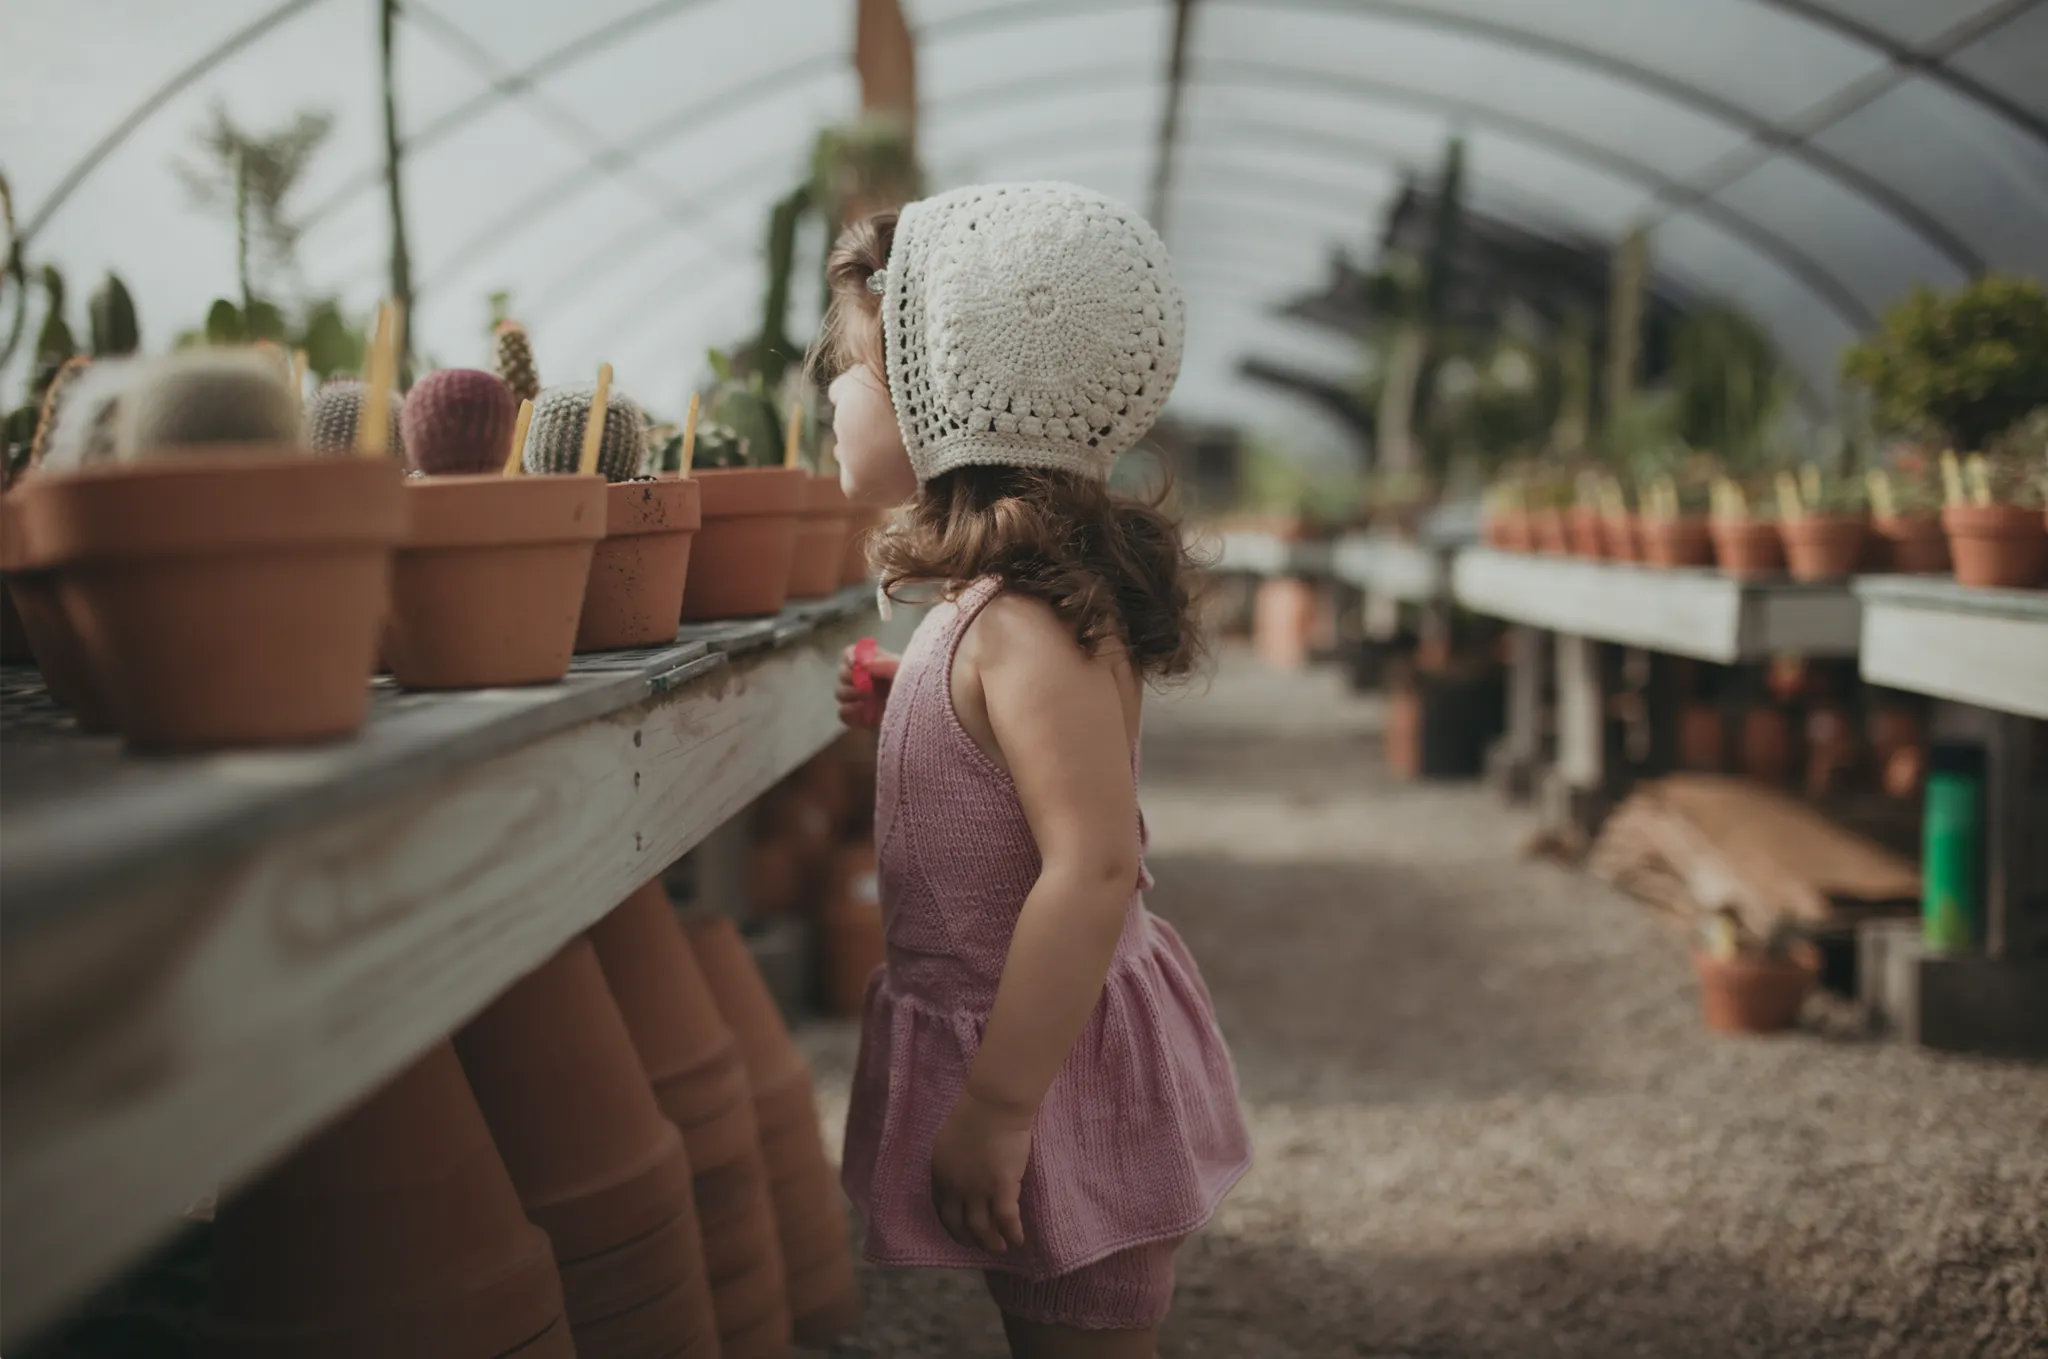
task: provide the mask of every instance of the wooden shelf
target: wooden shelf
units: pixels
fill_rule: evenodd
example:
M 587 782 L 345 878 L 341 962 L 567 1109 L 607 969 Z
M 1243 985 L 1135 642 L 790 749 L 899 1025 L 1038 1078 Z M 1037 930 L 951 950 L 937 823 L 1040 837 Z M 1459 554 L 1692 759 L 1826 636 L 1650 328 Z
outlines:
M 1366 591 L 1409 602 L 1428 603 L 1446 597 L 1450 587 L 1450 567 L 1456 544 L 1423 542 L 1386 533 L 1347 534 L 1336 541 L 1330 553 L 1330 568 L 1336 578 Z
M 2048 591 L 1981 589 L 1931 577 L 1865 577 L 1854 584 L 1865 614 L 1859 664 L 1864 678 L 1871 683 L 2048 721 Z
M 1468 548 L 1457 555 L 1451 574 L 1457 602 L 1480 613 L 1559 633 L 1721 663 L 1762 660 L 1792 651 L 1811 657 L 1855 657 L 1859 641 L 1860 605 L 1846 583 L 1740 582 L 1706 569 L 1662 570 L 1631 565 Z
M 7 675 L 0 747 L 0 1240 L 8 1344 L 64 1307 L 165 1232 L 194 1200 L 255 1173 L 390 1076 L 833 739 L 840 730 L 830 693 L 840 651 L 873 623 L 873 593 L 862 587 L 761 622 L 686 629 L 673 646 L 580 659 L 565 684 L 529 689 L 410 696 L 379 685 L 369 726 L 353 741 L 311 750 L 154 761 L 124 756 L 117 741 L 78 736 L 22 671 Z

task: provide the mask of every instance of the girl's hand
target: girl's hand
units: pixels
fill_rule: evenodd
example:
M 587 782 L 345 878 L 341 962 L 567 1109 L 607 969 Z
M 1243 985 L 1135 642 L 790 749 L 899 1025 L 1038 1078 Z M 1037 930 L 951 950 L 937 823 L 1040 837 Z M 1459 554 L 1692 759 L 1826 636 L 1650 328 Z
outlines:
M 861 642 L 848 647 L 842 656 L 835 693 L 842 722 L 848 727 L 873 729 L 879 726 L 883 709 L 900 664 L 901 658 L 873 647 L 870 639 L 866 648 Z M 860 681 L 863 673 L 869 683 L 864 689 Z M 864 657 L 858 655 L 864 648 L 869 653 Z
M 970 1090 L 959 1097 L 937 1135 L 932 1155 L 931 1190 L 933 1204 L 947 1233 L 960 1244 L 999 1253 L 1025 1244 L 1019 1206 L 1022 1179 L 1028 1161 L 1031 1141 L 1031 1116 L 984 1101 Z

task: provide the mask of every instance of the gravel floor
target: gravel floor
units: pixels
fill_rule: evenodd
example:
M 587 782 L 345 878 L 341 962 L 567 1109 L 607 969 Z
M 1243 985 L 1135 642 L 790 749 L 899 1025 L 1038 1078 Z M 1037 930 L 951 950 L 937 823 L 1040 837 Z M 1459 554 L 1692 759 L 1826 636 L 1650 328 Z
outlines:
M 1649 912 L 1576 873 L 1515 856 L 1527 823 L 1478 787 L 1397 785 L 1378 760 L 1378 707 L 1345 694 L 1334 675 L 1280 676 L 1228 654 L 1211 684 L 1153 707 L 1146 746 L 1145 804 L 1154 835 L 1152 907 L 1183 930 L 1207 974 L 1238 1063 L 1259 1162 L 1207 1230 L 1182 1252 L 1180 1291 L 1161 1351 L 1179 1356 L 1706 1357 L 2048 1355 L 2048 1071 L 1810 1036 L 1730 1041 L 1703 1032 L 1681 938 Z M 1004 1354 L 998 1324 L 977 1278 L 943 1271 L 868 1272 L 869 1319 L 832 1354 L 958 1359 Z M 837 1024 L 805 1029 L 835 1146 L 857 1034 Z

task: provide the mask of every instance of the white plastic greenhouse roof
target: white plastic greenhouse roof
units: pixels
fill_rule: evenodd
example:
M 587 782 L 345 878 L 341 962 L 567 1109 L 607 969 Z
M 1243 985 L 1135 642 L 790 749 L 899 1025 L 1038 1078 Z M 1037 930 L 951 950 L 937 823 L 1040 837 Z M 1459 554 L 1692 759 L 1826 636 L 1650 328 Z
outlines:
M 1913 283 L 1950 285 L 1985 267 L 2048 275 L 2048 0 L 1196 0 L 1163 227 L 1191 296 L 1190 356 L 1174 404 L 1185 415 L 1263 420 L 1290 400 L 1235 376 L 1246 346 L 1279 342 L 1272 304 L 1321 282 L 1332 245 L 1366 253 L 1404 176 L 1430 174 L 1449 135 L 1465 134 L 1473 206 L 1556 237 L 1604 243 L 1647 221 L 1657 272 L 1686 293 L 1732 300 L 1766 326 L 1816 389 L 1832 391 L 1839 349 Z M 488 292 L 509 288 L 551 380 L 614 362 L 621 385 L 666 411 L 699 372 L 705 347 L 742 339 L 757 321 L 767 206 L 804 174 L 813 133 L 856 108 L 850 0 L 405 0 L 399 60 L 419 349 L 446 364 L 482 361 Z M 235 291 L 230 231 L 190 205 L 171 167 L 216 99 L 248 127 L 273 128 L 308 106 L 336 114 L 336 129 L 300 196 L 304 282 L 364 308 L 382 290 L 386 248 L 374 0 L 10 0 L 0 21 L 0 153 L 35 262 L 57 262 L 80 296 L 111 266 L 135 293 L 147 344 L 198 323 L 210 299 Z M 918 40 L 922 150 L 935 187 L 978 179 L 1057 177 L 1087 183 L 1151 211 L 1175 20 L 1169 0 L 903 0 Z M 1292 335 L 1290 358 L 1318 345 L 1333 371 L 1353 361 L 1339 342 Z M 95 146 L 183 75 L 98 164 Z M 797 309 L 815 312 L 815 287 L 797 287 Z

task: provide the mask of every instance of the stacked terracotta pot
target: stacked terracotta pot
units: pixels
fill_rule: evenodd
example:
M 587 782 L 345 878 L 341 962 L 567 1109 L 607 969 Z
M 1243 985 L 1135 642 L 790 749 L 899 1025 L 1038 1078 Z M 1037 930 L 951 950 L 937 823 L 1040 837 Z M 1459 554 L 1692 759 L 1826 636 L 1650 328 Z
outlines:
M 846 569 L 849 539 L 853 529 L 854 507 L 845 495 L 836 476 L 814 475 L 807 478 L 788 590 L 790 599 L 805 600 L 828 596 L 839 588 Z
M 202 1352 L 216 1359 L 399 1359 L 575 1359 L 579 1352 L 563 1314 L 564 1292 L 547 1236 L 530 1224 L 451 1045 L 443 1041 L 370 1099 L 303 1145 L 286 1162 L 225 1202 L 216 1218 L 209 1304 L 201 1325 Z
M 719 1339 L 693 1188 L 692 1165 L 679 1131 L 658 1106 L 633 1040 L 591 942 L 579 938 L 512 988 L 456 1036 L 455 1044 L 528 1217 L 547 1232 L 560 1268 L 566 1312 L 580 1359 L 678 1359 L 719 1354 Z
M 626 1019 L 638 1057 L 662 1113 L 682 1134 L 694 1172 L 693 1191 L 704 1248 L 704 1267 L 725 1359 L 765 1359 L 786 1354 L 792 1336 L 780 1236 L 757 1130 L 755 1105 L 741 1048 L 723 1016 L 659 879 L 641 888 L 590 932 L 610 986 Z
M 834 1170 L 825 1153 L 809 1069 L 791 1040 L 784 1021 L 736 926 L 726 918 L 707 918 L 690 922 L 689 939 L 719 1010 L 738 1038 L 755 1111 L 761 1152 L 774 1202 L 794 1335 L 801 1345 L 824 1346 L 856 1321 L 860 1311 L 845 1209 Z

